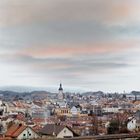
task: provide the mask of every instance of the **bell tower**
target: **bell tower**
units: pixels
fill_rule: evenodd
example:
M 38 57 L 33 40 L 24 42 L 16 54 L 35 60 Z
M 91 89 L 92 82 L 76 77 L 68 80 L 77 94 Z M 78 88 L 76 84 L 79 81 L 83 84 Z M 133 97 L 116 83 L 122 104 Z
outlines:
M 63 100 L 64 98 L 63 90 L 62 86 L 61 82 L 58 90 L 58 99 Z

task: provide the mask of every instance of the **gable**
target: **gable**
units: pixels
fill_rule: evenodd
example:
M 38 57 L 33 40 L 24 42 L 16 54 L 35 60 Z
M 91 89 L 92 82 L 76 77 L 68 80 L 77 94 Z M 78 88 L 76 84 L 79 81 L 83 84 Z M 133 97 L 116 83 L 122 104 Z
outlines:
M 74 135 L 72 131 L 66 127 L 64 128 L 63 128 L 57 136 L 57 138 L 64 138 L 69 137 L 73 137 Z
M 39 136 L 36 132 L 31 129 L 32 128 L 27 127 L 17 138 L 18 139 L 25 139 L 38 138 Z

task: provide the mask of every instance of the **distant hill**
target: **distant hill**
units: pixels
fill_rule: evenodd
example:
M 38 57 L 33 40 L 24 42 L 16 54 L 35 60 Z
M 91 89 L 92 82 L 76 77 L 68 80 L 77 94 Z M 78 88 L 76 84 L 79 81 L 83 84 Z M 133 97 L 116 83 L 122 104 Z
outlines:
M 27 92 L 23 92 L 19 93 L 21 92 L 8 91 L 4 91 L 0 90 L 0 94 L 7 95 L 25 95 L 26 94 L 27 95 L 36 94 L 40 95 L 38 94 L 53 94 L 51 92 L 43 91 L 37 91 Z
M 131 94 L 136 95 L 140 95 L 140 91 L 132 91 Z
M 11 94 L 9 95 L 16 95 L 20 93 L 18 92 L 17 92 L 6 90 L 7 91 L 0 90 L 0 94 L 7 95 Z
M 98 92 L 87 92 L 83 93 L 83 95 L 92 96 L 104 96 L 104 92 L 100 91 L 96 91 Z

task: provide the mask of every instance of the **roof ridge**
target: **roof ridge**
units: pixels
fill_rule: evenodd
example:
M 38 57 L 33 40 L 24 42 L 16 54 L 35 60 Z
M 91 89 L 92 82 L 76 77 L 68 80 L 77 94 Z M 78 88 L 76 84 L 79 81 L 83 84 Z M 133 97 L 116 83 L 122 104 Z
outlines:
M 15 127 L 13 126 L 17 127 L 17 124 L 15 124 L 11 125 L 11 127 L 7 130 L 6 134 L 7 133 L 11 130 L 13 130 L 11 129 Z M 6 135 L 11 136 L 15 133 L 15 132 L 17 129 L 15 129 L 9 134 Z
M 27 126 L 24 126 L 22 125 L 18 127 L 18 129 L 13 134 L 12 136 L 16 137 L 17 135 L 16 133 L 18 132 L 18 135 L 21 134 L 27 128 Z M 22 131 L 19 129 L 24 127 L 24 129 L 22 129 Z M 20 130 L 20 131 L 19 130 Z M 18 131 L 19 131 L 19 132 Z
M 9 133 L 5 135 L 10 136 L 10 137 L 15 137 L 16 132 L 17 133 L 17 132 L 20 128 L 23 127 L 23 125 L 22 124 L 13 124 L 7 131 L 6 133 Z M 27 128 L 27 126 L 24 126 L 25 127 L 24 130 L 25 130 L 25 128 Z M 16 128 L 14 129 L 14 128 Z M 11 132 L 10 132 L 11 131 Z M 10 133 L 10 134 L 9 134 Z
M 15 132 L 21 127 L 20 124 L 16 127 L 18 128 L 12 133 L 13 136 Z

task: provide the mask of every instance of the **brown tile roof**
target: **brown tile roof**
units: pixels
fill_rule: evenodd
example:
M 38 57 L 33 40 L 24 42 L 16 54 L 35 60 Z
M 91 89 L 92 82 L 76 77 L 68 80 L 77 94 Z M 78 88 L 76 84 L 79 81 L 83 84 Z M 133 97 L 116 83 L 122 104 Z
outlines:
M 53 133 L 57 135 L 65 128 L 65 126 L 52 124 L 46 124 L 48 125 L 44 126 L 45 127 L 41 129 L 40 132 L 41 134 L 48 135 L 53 135 Z
M 6 137 L 10 137 L 14 138 L 19 136 L 19 135 L 28 127 L 20 124 L 13 124 L 7 131 L 5 135 Z
M 68 127 L 63 125 L 52 124 L 48 124 L 44 126 L 40 131 L 41 134 L 44 135 L 53 135 L 53 134 L 57 135 L 66 127 L 71 131 L 73 132 L 74 136 L 78 136 L 79 135 L 72 130 L 72 129 Z
M 134 101 L 133 104 L 135 105 L 139 105 L 140 103 L 140 101 Z
M 35 132 L 39 132 L 42 128 L 41 126 L 37 125 L 35 126 L 32 127 L 32 128 Z

